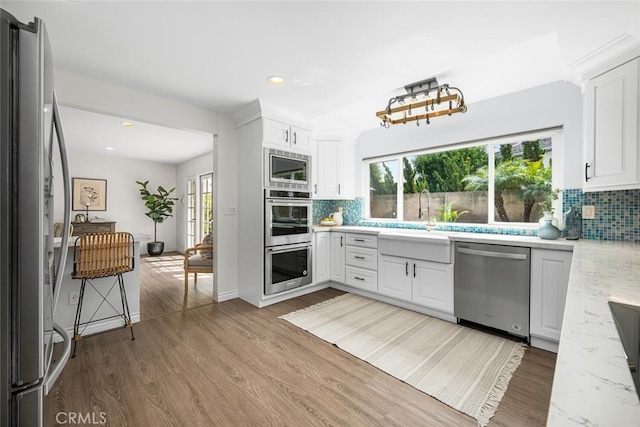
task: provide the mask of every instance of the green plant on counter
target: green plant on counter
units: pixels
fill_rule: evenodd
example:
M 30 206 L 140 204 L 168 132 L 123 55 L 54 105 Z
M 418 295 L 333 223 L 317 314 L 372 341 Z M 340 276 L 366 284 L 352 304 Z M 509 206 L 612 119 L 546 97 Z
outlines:
M 543 212 L 547 212 L 551 214 L 554 214 L 553 202 L 559 199 L 559 195 L 562 191 L 561 189 L 557 188 L 548 192 L 544 200 L 538 203 L 541 208 L 542 208 Z
M 453 202 L 446 203 L 440 206 L 439 213 L 437 220 L 439 222 L 445 222 L 452 223 L 457 221 L 463 214 L 468 213 L 468 211 L 464 211 L 460 212 L 454 209 L 455 202 L 451 201 Z

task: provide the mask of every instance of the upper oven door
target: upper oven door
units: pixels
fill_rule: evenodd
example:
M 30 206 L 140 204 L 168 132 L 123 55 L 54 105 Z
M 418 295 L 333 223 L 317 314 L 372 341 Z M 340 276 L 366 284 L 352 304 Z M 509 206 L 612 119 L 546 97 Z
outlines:
M 309 156 L 295 153 L 291 153 L 273 149 L 265 149 L 265 187 L 278 188 L 308 189 L 311 174 L 310 167 L 310 160 Z
M 265 199 L 265 246 L 273 246 L 307 242 L 311 242 L 311 218 L 312 206 L 309 201 L 300 202 L 296 201 L 273 199 Z

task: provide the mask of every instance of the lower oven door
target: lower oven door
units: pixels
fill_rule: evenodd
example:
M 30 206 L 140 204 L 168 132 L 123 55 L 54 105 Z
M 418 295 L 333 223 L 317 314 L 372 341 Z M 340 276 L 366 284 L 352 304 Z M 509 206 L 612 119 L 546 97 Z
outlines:
M 265 295 L 270 295 L 306 285 L 312 283 L 312 247 L 310 243 L 269 247 L 265 249 Z

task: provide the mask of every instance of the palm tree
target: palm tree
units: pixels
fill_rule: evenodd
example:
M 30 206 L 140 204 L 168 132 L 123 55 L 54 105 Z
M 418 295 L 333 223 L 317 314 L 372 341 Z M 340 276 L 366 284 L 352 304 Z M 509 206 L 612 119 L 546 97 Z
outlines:
M 504 205 L 503 191 L 510 190 L 520 189 L 524 180 L 524 166 L 522 162 L 517 160 L 506 160 L 497 164 L 494 171 L 494 205 L 499 217 L 502 222 L 510 222 L 509 218 Z M 482 167 L 473 174 L 466 176 L 463 180 L 465 183 L 465 190 L 470 191 L 488 191 L 488 167 Z
M 552 185 L 551 178 L 552 168 L 544 166 L 541 160 L 537 161 L 525 161 L 521 196 L 524 203 L 524 207 L 523 218 L 524 222 L 530 222 L 530 216 L 534 205 L 537 198 L 541 196 L 548 196 L 552 191 Z

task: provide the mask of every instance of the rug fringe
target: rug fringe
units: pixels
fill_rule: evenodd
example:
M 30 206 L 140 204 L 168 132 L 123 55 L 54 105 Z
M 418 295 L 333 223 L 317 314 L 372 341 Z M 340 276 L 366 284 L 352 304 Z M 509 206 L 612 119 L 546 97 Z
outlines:
M 290 317 L 307 311 L 325 305 L 329 304 L 337 300 L 351 295 L 350 293 L 345 293 L 335 297 L 321 302 L 301 309 L 282 315 L 277 318 L 282 319 L 288 321 Z
M 527 348 L 526 344 L 521 344 L 514 348 L 500 375 L 496 380 L 485 402 L 481 407 L 476 419 L 479 427 L 484 427 L 488 424 L 490 419 L 494 416 L 499 404 L 503 397 L 508 387 L 510 381 L 514 373 L 521 363 L 525 352 Z

